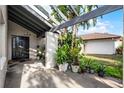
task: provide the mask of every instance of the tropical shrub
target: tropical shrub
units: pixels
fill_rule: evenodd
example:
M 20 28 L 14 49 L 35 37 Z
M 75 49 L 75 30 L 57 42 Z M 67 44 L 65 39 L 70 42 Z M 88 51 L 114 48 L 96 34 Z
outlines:
M 105 71 L 106 66 L 103 64 L 99 63 L 98 65 L 97 72 L 101 71 Z
M 123 78 L 123 72 L 122 68 L 115 67 L 109 66 L 107 66 L 105 72 L 106 70 L 106 75 L 109 76 L 115 77 L 121 79 Z
M 75 47 L 76 48 L 70 49 L 70 53 L 73 64 L 78 64 L 78 61 L 79 49 Z
M 98 75 L 98 76 L 103 77 L 105 76 L 105 70 L 106 66 L 103 64 L 99 64 L 98 67 L 97 71 Z
M 94 64 L 94 60 L 90 58 L 88 58 L 84 56 L 83 58 L 82 56 L 82 61 L 81 59 L 79 63 L 80 67 L 81 71 L 82 70 L 90 73 L 91 70 L 97 71 L 95 70 L 96 68 L 96 64 Z
M 37 57 L 40 59 L 38 60 L 45 59 L 45 46 L 41 47 L 42 46 L 37 45 Z
M 58 41 L 59 41 L 59 47 L 57 52 L 61 52 L 58 50 L 60 50 L 64 49 L 62 50 L 67 52 L 65 53 L 67 57 L 66 62 L 70 64 L 74 63 L 72 64 L 78 64 L 78 59 L 80 58 L 78 58 L 81 47 L 80 48 L 80 43 L 84 42 L 79 38 L 76 38 L 75 41 L 75 45 L 74 43 L 75 47 L 72 48 L 71 46 L 72 42 L 72 32 L 68 32 L 68 33 L 61 34 Z M 62 48 L 65 46 L 67 46 L 67 49 Z M 59 57 L 61 57 L 60 55 Z M 61 56 L 61 53 L 60 54 Z
M 69 46 L 66 44 L 58 48 L 58 50 L 56 52 L 56 57 L 55 57 L 57 65 L 58 64 L 62 64 L 66 62 L 67 62 L 69 53 L 68 54 Z

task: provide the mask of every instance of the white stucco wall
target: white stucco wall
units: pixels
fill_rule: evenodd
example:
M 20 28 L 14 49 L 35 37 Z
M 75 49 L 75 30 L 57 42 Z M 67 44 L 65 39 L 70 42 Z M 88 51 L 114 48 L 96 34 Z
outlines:
M 87 41 L 85 45 L 85 53 L 88 54 L 115 54 L 115 42 L 112 40 L 89 40 L 91 41 Z
M 45 60 L 46 64 L 46 68 L 53 68 L 55 65 L 55 56 L 56 50 L 58 47 L 58 34 L 51 32 L 46 32 L 46 53 L 45 57 L 47 58 L 45 58 L 46 62 Z
M 122 46 L 122 42 L 124 41 L 117 40 L 115 43 L 115 48 L 118 48 L 121 44 Z
M 8 31 L 9 29 L 8 34 L 8 59 L 11 60 L 12 54 L 12 43 L 11 45 L 12 41 L 12 35 L 23 36 L 29 37 L 29 51 L 30 49 L 29 54 L 29 58 L 34 59 L 36 58 L 36 49 L 38 44 L 38 40 L 36 36 L 36 34 L 35 34 L 30 31 L 15 23 L 11 21 L 8 21 L 9 25 L 8 23 Z
M 2 10 L 3 20 L 4 20 L 4 24 L 0 24 L 0 87 L 4 87 L 5 78 L 7 69 L 7 7 L 5 5 L 1 6 L 0 4 L 0 9 Z

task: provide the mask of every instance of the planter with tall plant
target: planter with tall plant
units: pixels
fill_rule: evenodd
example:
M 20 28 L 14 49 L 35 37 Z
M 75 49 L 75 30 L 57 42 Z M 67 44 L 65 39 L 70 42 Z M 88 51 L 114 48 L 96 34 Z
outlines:
M 98 71 L 98 76 L 103 77 L 105 76 L 105 70 L 106 66 L 102 64 L 99 64 L 98 66 L 97 73 Z
M 58 48 L 58 50 L 56 52 L 56 62 L 58 66 L 60 71 L 65 71 L 63 72 L 67 71 L 68 63 L 67 62 L 68 58 L 67 54 L 68 56 L 68 45 L 66 45 L 68 44 L 64 45 Z

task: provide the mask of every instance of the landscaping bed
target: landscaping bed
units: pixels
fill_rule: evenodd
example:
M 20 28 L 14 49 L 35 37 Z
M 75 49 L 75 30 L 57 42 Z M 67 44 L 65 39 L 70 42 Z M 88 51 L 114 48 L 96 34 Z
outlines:
M 93 62 L 89 64 L 92 69 L 96 72 L 97 72 L 98 68 L 99 65 L 103 65 L 105 68 L 104 67 L 105 74 L 106 76 L 110 76 L 121 79 L 123 78 L 123 63 L 122 58 L 123 60 L 122 55 L 114 55 L 106 57 L 108 56 L 106 55 L 107 56 L 103 55 L 105 56 L 98 55 L 100 56 L 95 57 L 97 56 L 86 56 L 80 59 L 81 64 L 84 60 L 88 59 L 87 60 L 89 59 L 91 61 L 89 62 Z
M 123 58 L 121 54 L 111 55 L 90 55 L 80 54 L 81 48 L 81 44 L 82 44 L 86 43 L 82 41 L 81 38 L 73 38 L 72 33 L 71 32 L 65 33 L 61 35 L 60 36 L 58 42 L 58 48 L 55 55 L 56 64 L 57 64 L 59 71 L 67 72 L 65 71 L 69 70 L 75 73 L 87 73 L 96 74 L 101 77 L 109 76 L 117 78 L 122 80 L 123 74 L 122 67 L 123 69 Z

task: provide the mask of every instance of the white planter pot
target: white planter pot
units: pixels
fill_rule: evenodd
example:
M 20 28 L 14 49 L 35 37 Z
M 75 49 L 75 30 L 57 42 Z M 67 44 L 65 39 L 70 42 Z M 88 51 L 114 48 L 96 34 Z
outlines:
M 59 71 L 67 72 L 65 71 L 67 71 L 68 63 L 63 63 L 65 64 L 60 64 L 59 67 Z
M 79 69 L 79 66 L 73 65 L 72 66 L 72 71 L 77 73 Z

